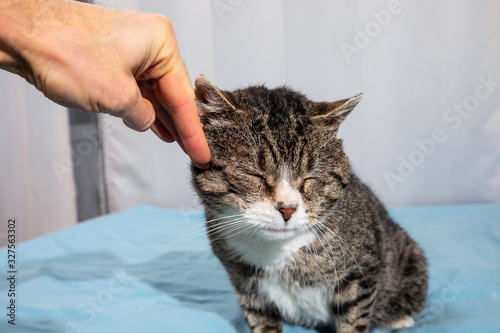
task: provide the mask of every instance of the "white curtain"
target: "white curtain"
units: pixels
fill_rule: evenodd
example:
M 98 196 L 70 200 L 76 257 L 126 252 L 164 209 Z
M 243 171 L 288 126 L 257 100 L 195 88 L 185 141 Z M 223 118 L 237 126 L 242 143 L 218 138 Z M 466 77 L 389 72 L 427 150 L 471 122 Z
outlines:
M 336 100 L 364 92 L 364 98 L 342 127 L 340 132 L 356 173 L 390 206 L 431 205 L 500 202 L 500 23 L 498 16 L 500 5 L 499 1 L 418 1 L 402 0 L 352 1 L 292 1 L 200 0 L 196 1 L 108 0 L 106 4 L 122 8 L 159 13 L 168 16 L 173 23 L 181 51 L 192 80 L 199 74 L 204 74 L 222 89 L 229 90 L 255 83 L 264 83 L 271 87 L 287 84 L 305 93 L 314 100 Z M 107 184 L 111 211 L 118 211 L 140 204 L 152 204 L 164 207 L 184 209 L 197 207 L 189 182 L 188 160 L 177 146 L 162 143 L 151 134 L 134 133 L 117 122 L 113 130 L 104 137 Z
M 163 14 L 170 18 L 173 23 L 184 59 L 192 80 L 199 74 L 204 74 L 222 89 L 230 90 L 256 83 L 264 83 L 271 87 L 287 84 L 303 92 L 315 100 L 336 100 L 364 92 L 364 99 L 343 125 L 340 133 L 355 170 L 389 206 L 395 206 L 500 202 L 500 43 L 499 2 L 495 0 L 474 1 L 456 0 L 318 1 L 194 0 L 188 1 L 108 0 L 104 5 Z M 49 101 L 21 79 L 9 73 L 0 72 L 0 143 L 2 160 L 0 164 L 0 245 L 5 245 L 8 218 L 16 218 L 18 240 L 26 239 L 76 223 L 75 193 L 66 110 Z M 107 117 L 103 128 L 105 176 L 110 211 L 119 211 L 142 204 L 181 209 L 199 208 L 190 185 L 189 161 L 176 145 L 163 143 L 151 133 L 136 133 L 122 125 L 120 120 Z
M 75 224 L 76 220 L 75 193 L 71 157 L 68 122 L 66 109 L 54 104 L 22 79 L 12 74 L 0 70 L 0 149 L 1 153 L 0 174 L 0 246 L 7 245 L 8 219 L 15 219 L 15 227 L 16 241 L 18 242 Z

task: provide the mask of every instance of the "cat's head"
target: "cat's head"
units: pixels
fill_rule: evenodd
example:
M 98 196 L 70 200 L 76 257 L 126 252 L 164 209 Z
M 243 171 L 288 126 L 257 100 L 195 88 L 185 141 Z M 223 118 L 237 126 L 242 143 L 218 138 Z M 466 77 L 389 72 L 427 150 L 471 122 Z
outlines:
M 222 217 L 219 223 L 238 225 L 249 232 L 253 230 L 253 236 L 271 240 L 291 238 L 309 228 L 334 208 L 335 203 L 342 195 L 351 178 L 351 167 L 340 140 L 336 136 L 340 124 L 361 99 L 361 95 L 334 102 L 312 102 L 303 95 L 285 87 L 270 90 L 262 86 L 255 86 L 231 92 L 221 91 L 203 76 L 199 76 L 194 84 L 201 122 L 211 150 L 212 160 L 210 168 L 205 171 L 192 166 L 193 184 L 206 210 L 211 217 Z

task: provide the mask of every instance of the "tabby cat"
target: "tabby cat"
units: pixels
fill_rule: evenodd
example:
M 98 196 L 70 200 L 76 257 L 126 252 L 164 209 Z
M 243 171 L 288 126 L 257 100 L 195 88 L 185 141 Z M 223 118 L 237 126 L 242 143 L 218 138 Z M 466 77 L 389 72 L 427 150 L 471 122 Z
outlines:
M 376 196 L 354 175 L 337 133 L 341 123 L 361 99 L 361 95 L 334 102 L 314 102 L 286 87 L 271 90 L 263 86 L 255 86 L 230 92 L 220 90 L 204 77 L 196 78 L 195 89 L 200 117 L 212 154 L 211 167 L 205 171 L 192 165 L 192 181 L 205 209 L 207 230 L 213 251 L 228 271 L 243 313 L 252 332 L 282 332 L 284 323 L 322 330 L 335 328 L 336 333 L 367 332 L 374 328 L 396 328 L 413 326 L 413 318 L 424 306 L 427 289 L 427 264 L 421 249 L 390 217 Z

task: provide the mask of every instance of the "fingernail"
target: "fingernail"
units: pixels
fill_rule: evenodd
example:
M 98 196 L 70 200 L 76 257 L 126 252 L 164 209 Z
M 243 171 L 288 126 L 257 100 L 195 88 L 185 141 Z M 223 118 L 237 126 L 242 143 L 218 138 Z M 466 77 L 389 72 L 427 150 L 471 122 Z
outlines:
M 195 162 L 192 163 L 196 164 L 194 165 L 201 169 L 208 169 L 210 166 L 210 162 L 204 164 L 200 164 Z

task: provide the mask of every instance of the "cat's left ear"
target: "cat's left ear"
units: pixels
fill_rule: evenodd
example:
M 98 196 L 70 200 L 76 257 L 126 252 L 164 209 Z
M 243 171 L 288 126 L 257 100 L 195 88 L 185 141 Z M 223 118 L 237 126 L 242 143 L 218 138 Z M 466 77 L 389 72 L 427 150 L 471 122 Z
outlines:
M 311 119 L 315 122 L 321 123 L 327 125 L 340 125 L 344 121 L 347 116 L 361 100 L 363 95 L 362 93 L 347 99 L 340 100 L 333 102 L 319 102 L 314 104 L 314 109 L 312 112 Z
M 199 115 L 203 118 L 210 115 L 210 114 L 227 111 L 232 111 L 236 110 L 235 106 L 230 101 L 232 98 L 229 92 L 222 91 L 218 89 L 215 85 L 204 76 L 201 75 L 196 78 L 195 83 L 195 92 Z

